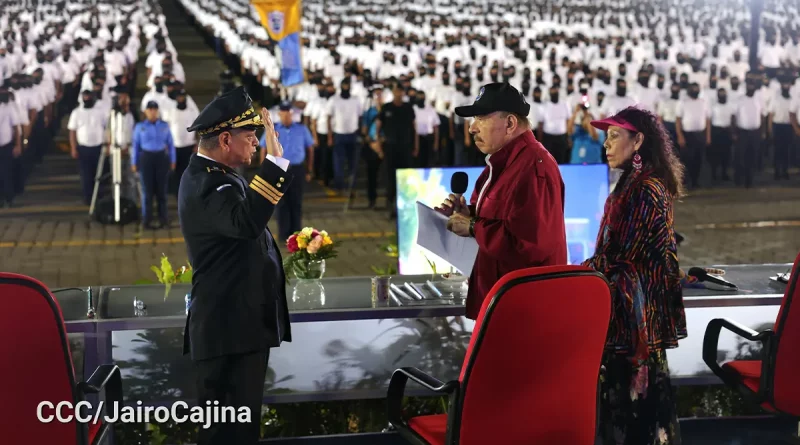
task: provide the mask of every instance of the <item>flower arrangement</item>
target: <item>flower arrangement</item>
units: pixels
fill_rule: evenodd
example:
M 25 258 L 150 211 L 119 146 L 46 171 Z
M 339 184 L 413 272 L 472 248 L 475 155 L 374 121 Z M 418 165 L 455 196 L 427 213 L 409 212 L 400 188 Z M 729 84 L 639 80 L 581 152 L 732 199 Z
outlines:
M 336 245 L 326 231 L 320 231 L 311 227 L 307 227 L 299 231 L 294 233 L 287 239 L 286 244 L 288 250 L 290 254 L 284 261 L 284 268 L 288 270 L 291 269 L 298 279 L 321 279 L 324 272 L 324 260 L 336 257 L 337 255 Z
M 192 268 L 188 261 L 186 266 L 183 266 L 176 270 L 174 270 L 168 259 L 168 257 L 162 254 L 160 265 L 160 267 L 155 266 L 151 266 L 151 270 L 155 273 L 157 278 L 160 283 L 165 285 L 165 292 L 164 299 L 166 300 L 172 285 L 176 283 L 192 283 Z

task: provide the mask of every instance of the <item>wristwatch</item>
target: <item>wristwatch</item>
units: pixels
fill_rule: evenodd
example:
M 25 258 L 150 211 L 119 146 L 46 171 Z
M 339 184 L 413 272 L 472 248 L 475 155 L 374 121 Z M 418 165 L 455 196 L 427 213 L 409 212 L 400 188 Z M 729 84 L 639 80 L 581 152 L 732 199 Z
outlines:
M 474 238 L 475 237 L 474 226 L 477 220 L 477 217 L 473 217 L 470 219 L 469 232 L 470 236 Z

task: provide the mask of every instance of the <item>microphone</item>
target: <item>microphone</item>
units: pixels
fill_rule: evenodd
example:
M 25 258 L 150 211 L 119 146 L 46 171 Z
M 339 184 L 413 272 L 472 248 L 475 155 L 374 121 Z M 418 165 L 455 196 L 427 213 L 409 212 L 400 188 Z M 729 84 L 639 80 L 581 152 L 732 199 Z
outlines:
M 451 178 L 451 191 L 455 196 L 457 202 L 460 202 L 462 196 L 466 191 L 468 187 L 469 178 L 466 172 L 461 171 L 453 174 Z M 456 203 L 454 201 L 454 208 Z
M 709 274 L 706 270 L 698 267 L 693 267 L 688 270 L 687 275 L 694 277 L 708 289 L 715 290 L 738 291 L 738 287 L 734 284 L 716 275 Z

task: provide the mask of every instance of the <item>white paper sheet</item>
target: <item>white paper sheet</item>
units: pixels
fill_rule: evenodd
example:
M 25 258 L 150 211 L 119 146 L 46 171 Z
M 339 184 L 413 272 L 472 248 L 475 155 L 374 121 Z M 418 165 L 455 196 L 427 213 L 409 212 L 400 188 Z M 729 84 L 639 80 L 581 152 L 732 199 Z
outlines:
M 471 274 L 474 263 L 478 250 L 476 239 L 469 237 L 461 237 L 447 230 L 446 225 L 448 218 L 435 210 L 418 201 L 417 206 L 418 227 L 417 238 L 417 244 L 435 254 L 449 263 L 465 276 Z

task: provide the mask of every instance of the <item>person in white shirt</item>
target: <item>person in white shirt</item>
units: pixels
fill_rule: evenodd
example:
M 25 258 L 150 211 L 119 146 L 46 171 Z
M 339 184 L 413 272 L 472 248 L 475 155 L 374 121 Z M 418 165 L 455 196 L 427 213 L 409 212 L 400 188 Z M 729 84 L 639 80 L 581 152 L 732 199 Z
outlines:
M 130 150 L 135 120 L 130 102 L 130 98 L 124 86 L 119 85 L 116 89 L 117 96 L 115 97 L 112 110 L 109 115 L 108 130 L 108 143 L 109 149 L 119 147 L 121 156 L 121 195 L 126 198 L 138 203 L 137 183 L 137 179 L 131 170 L 130 157 Z
M 790 116 L 796 102 L 791 96 L 790 92 L 792 87 L 791 79 L 784 77 L 780 83 L 780 93 L 769 102 L 768 134 L 774 142 L 774 155 L 775 179 L 789 179 L 790 149 L 793 148 L 793 131 Z
M 708 159 L 711 167 L 712 179 L 716 181 L 719 176 L 724 181 L 729 181 L 728 168 L 730 163 L 732 144 L 732 120 L 736 112 L 736 103 L 729 100 L 727 92 L 724 88 L 719 88 L 716 93 L 716 100 L 708 99 L 711 103 L 710 109 L 711 129 L 711 144 L 709 151 Z
M 749 79 L 746 83 L 746 94 L 737 101 L 736 108 L 734 133 L 738 139 L 734 147 L 734 160 L 735 168 L 734 181 L 737 186 L 743 185 L 747 188 L 752 188 L 754 171 L 760 151 L 762 136 L 761 130 L 763 103 L 756 94 L 756 85 Z
M 538 132 L 538 136 L 544 146 L 551 154 L 558 164 L 564 164 L 569 162 L 569 143 L 567 131 L 568 127 L 568 122 L 572 114 L 565 100 L 561 100 L 558 87 L 552 86 L 549 91 L 549 102 L 543 104 L 542 109 L 542 119 L 539 123 Z
M 440 146 L 439 129 L 441 122 L 438 114 L 430 102 L 426 100 L 426 95 L 424 91 L 420 90 L 417 94 L 415 101 L 415 124 L 417 133 L 419 137 L 419 151 L 416 162 L 418 168 L 426 168 L 431 167 L 438 156 Z
M 348 178 L 352 177 L 355 173 L 357 157 L 356 148 L 360 119 L 363 113 L 361 100 L 351 95 L 351 85 L 349 80 L 342 80 L 340 87 L 340 93 L 329 101 L 328 105 L 329 125 L 328 145 L 333 147 L 333 159 L 334 177 L 333 190 L 344 191 L 350 184 L 345 184 L 345 161 L 350 172 Z
M 676 151 L 679 149 L 678 145 L 676 127 L 676 113 L 681 91 L 680 85 L 677 83 L 672 83 L 669 91 L 669 95 L 658 102 L 657 113 L 664 124 L 672 139 L 674 148 Z
M 70 133 L 71 158 L 78 160 L 80 172 L 84 204 L 90 204 L 94 186 L 94 182 L 103 143 L 108 117 L 107 111 L 96 106 L 96 99 L 94 93 L 85 89 L 82 93 L 83 106 L 72 111 L 67 127 Z
M 196 119 L 199 115 L 199 111 L 195 108 L 189 107 L 189 97 L 184 89 L 177 91 L 174 107 L 165 110 L 164 120 L 169 123 L 172 136 L 176 151 L 176 168 L 171 177 L 169 186 L 171 192 L 177 196 L 179 184 L 182 176 L 188 165 L 192 154 L 197 151 L 197 137 L 195 132 L 191 132 L 186 131 Z
M 603 118 L 614 115 L 618 112 L 630 106 L 636 105 L 636 100 L 628 95 L 627 82 L 624 78 L 618 78 L 616 82 L 616 89 L 615 94 L 608 95 L 605 99 L 603 105 L 598 107 L 600 111 L 601 118 Z
M 708 102 L 699 98 L 700 92 L 700 87 L 696 82 L 689 85 L 686 99 L 679 100 L 676 111 L 676 132 L 681 158 L 688 173 L 687 178 L 691 187 L 696 189 L 699 185 L 699 178 L 702 167 L 705 148 L 711 144 L 710 108 Z
M 20 157 L 22 150 L 22 129 L 19 111 L 11 100 L 11 94 L 9 88 L 10 82 L 0 83 L 0 185 L 0 208 L 6 206 L 11 207 L 16 193 L 14 177 L 17 173 L 15 171 L 15 159 Z

